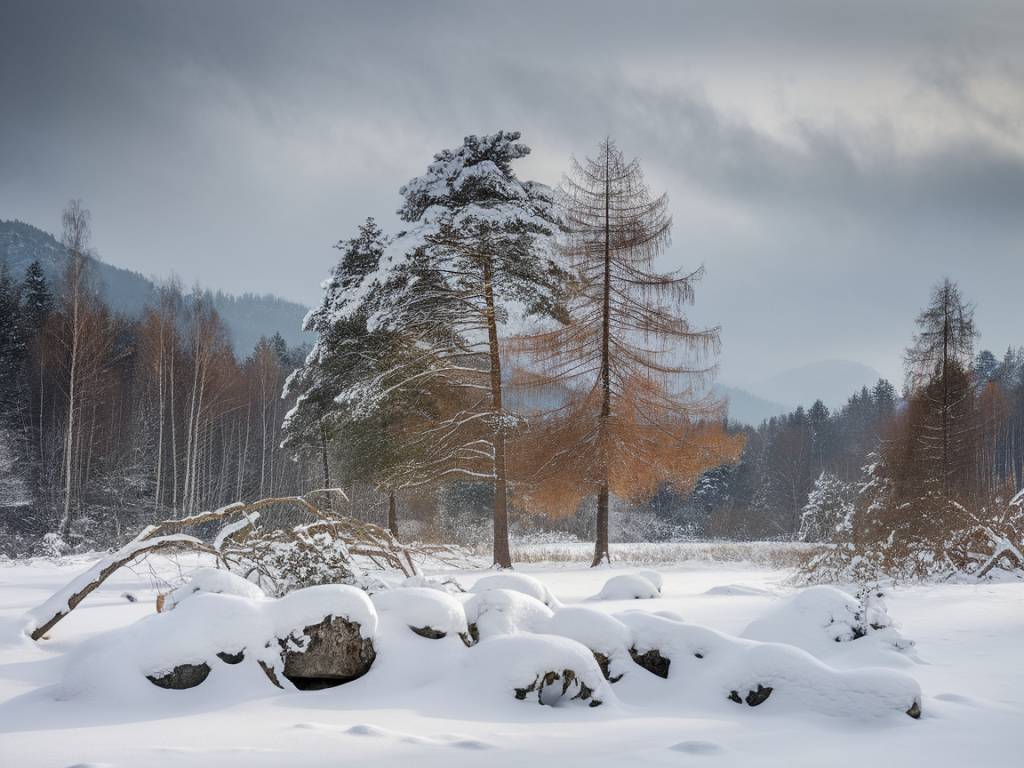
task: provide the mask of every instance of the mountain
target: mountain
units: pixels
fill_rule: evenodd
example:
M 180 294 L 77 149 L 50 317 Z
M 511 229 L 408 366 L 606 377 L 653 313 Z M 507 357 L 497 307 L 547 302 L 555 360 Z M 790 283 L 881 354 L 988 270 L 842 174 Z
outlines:
M 758 397 L 795 407 L 799 405 L 808 407 L 819 398 L 831 409 L 843 405 L 852 394 L 864 386 L 871 387 L 882 377 L 881 373 L 869 366 L 853 361 L 841 359 L 829 359 L 815 362 L 802 366 L 786 370 L 747 386 L 748 390 Z
M 757 396 L 743 389 L 720 384 L 716 384 L 714 388 L 716 394 L 727 399 L 727 410 L 729 421 L 756 427 L 763 421 L 782 414 L 790 410 L 786 405 Z
M 218 292 L 210 294 L 215 307 L 229 328 L 236 353 L 243 357 L 251 351 L 260 337 L 280 333 L 290 346 L 312 342 L 312 335 L 301 331 L 302 321 L 309 308 L 269 294 L 259 295 L 248 293 L 238 296 Z M 5 261 L 19 280 L 33 260 L 39 260 L 55 292 L 64 273 L 67 255 L 61 244 L 48 233 L 24 222 L 0 220 L 0 261 Z M 105 301 L 116 311 L 132 317 L 139 317 L 157 294 L 154 282 L 139 273 L 94 260 L 95 270 Z

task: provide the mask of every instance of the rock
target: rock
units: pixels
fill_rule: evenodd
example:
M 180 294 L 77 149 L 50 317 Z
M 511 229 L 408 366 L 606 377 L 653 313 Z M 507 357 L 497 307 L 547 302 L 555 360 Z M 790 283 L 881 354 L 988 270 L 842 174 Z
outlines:
M 446 637 L 446 633 L 442 631 L 436 630 L 428 626 L 420 627 L 415 627 L 410 625 L 410 629 L 416 634 L 427 639 L 441 639 Z
M 906 709 L 906 714 L 915 719 L 919 719 L 922 713 L 921 707 L 919 702 L 915 700 L 911 706 L 907 711 Z
M 614 677 L 611 676 L 610 671 L 610 660 L 607 655 L 593 650 L 593 655 L 605 679 L 612 683 L 618 682 L 622 678 L 621 674 Z
M 226 664 L 233 665 L 241 663 L 244 659 L 244 648 L 235 653 L 219 652 L 216 654 L 218 658 Z
M 629 649 L 631 656 L 635 663 L 644 668 L 653 674 L 663 678 L 667 678 L 670 665 L 670 659 L 662 656 L 659 650 L 655 649 L 649 650 L 641 655 L 634 646 Z
M 756 690 L 752 689 L 748 691 L 745 699 L 741 698 L 739 693 L 734 690 L 730 692 L 728 698 L 736 703 L 741 703 L 745 700 L 748 705 L 752 707 L 758 706 L 768 699 L 774 689 L 769 686 L 763 686 L 759 683 Z
M 589 707 L 596 707 L 602 704 L 600 700 L 593 697 L 593 691 L 569 668 L 560 673 L 551 671 L 538 675 L 529 686 L 515 689 L 515 699 L 520 700 L 526 700 L 529 694 L 536 693 L 538 703 L 542 705 L 551 705 L 568 694 L 571 688 L 576 690 L 575 694 L 571 696 L 570 700 L 588 701 Z M 561 680 L 561 686 L 556 685 Z
M 156 686 L 171 690 L 183 690 L 195 687 L 205 681 L 211 671 L 209 665 L 204 662 L 199 664 L 182 664 L 175 667 L 169 672 L 162 675 L 147 675 L 147 679 Z
M 317 624 L 308 626 L 299 634 L 280 641 L 283 650 L 284 674 L 299 690 L 317 690 L 335 686 L 362 677 L 370 668 L 376 655 L 372 640 L 362 637 L 359 624 L 340 617 L 328 617 Z

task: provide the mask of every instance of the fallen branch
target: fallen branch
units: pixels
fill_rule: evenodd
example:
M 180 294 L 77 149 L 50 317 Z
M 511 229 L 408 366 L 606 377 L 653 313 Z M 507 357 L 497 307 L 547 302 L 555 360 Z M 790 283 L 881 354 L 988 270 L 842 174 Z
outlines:
M 28 620 L 25 629 L 36 642 L 41 638 L 118 569 L 145 555 L 156 551 L 176 549 L 187 549 L 217 555 L 216 550 L 195 537 L 182 534 L 175 534 L 148 539 L 153 530 L 149 527 L 131 542 L 116 553 L 99 561 L 44 602 L 26 614 Z

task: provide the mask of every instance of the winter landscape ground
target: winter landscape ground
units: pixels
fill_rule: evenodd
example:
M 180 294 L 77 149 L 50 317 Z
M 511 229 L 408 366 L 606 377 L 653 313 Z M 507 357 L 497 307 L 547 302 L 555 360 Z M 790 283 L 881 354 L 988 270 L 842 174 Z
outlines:
M 800 677 L 775 679 L 778 692 L 756 708 L 688 690 L 708 683 L 679 669 L 663 680 L 633 664 L 595 709 L 575 700 L 544 707 L 501 690 L 502 668 L 516 665 L 511 656 L 494 663 L 484 651 L 509 638 L 487 637 L 474 647 L 402 633 L 382 619 L 377 659 L 368 675 L 350 683 L 323 691 L 278 691 L 243 666 L 217 668 L 200 688 L 180 691 L 117 680 L 125 665 L 88 670 L 89 642 L 103 644 L 103 635 L 154 615 L 155 586 L 176 580 L 196 562 L 153 557 L 141 566 L 119 571 L 38 645 L 21 634 L 22 615 L 92 563 L 89 555 L 55 560 L 8 561 L 0 565 L 0 759 L 5 766 L 134 766 L 521 765 L 538 762 L 560 765 L 881 766 L 1011 765 L 1019 747 L 1019 728 L 1024 719 L 1024 668 L 1018 660 L 1024 633 L 1024 583 L 1017 581 L 895 587 L 885 600 L 897 627 L 848 642 L 831 642 L 819 604 L 792 602 L 799 592 L 787 570 L 745 563 L 694 560 L 655 567 L 663 582 L 660 597 L 644 601 L 594 599 L 609 577 L 638 572 L 626 563 L 594 570 L 575 563 L 530 564 L 518 570 L 541 581 L 569 613 L 578 606 L 628 617 L 635 631 L 644 624 L 628 611 L 657 612 L 723 633 L 796 643 L 837 671 L 879 667 L 888 675 L 908 675 L 920 683 L 922 715 L 915 720 L 899 711 L 873 708 L 849 680 L 816 699 L 785 693 Z M 469 589 L 490 571 L 448 573 Z M 915 643 L 899 651 L 892 640 L 900 636 Z

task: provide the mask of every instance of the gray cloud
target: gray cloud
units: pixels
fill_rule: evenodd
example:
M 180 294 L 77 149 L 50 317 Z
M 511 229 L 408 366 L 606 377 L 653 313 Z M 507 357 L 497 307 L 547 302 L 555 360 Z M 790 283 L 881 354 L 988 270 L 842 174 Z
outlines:
M 723 376 L 735 382 L 760 379 L 780 368 L 826 357 L 856 358 L 898 378 L 900 351 L 931 282 L 949 274 L 975 299 L 985 343 L 997 348 L 1020 341 L 1016 289 L 1024 279 L 1024 138 L 1023 5 L 1011 2 L 760 3 L 724 3 L 252 3 L 6 3 L 0 31 L 0 212 L 53 230 L 66 199 L 81 195 L 94 212 L 96 246 L 107 260 L 158 276 L 170 272 L 228 290 L 272 291 L 311 303 L 335 253 L 329 247 L 370 213 L 393 227 L 398 187 L 426 165 L 432 153 L 472 132 L 517 127 L 535 150 L 521 172 L 555 184 L 570 153 L 585 154 L 608 132 L 643 160 L 653 187 L 670 191 L 677 226 L 666 266 L 706 264 L 709 273 L 694 314 L 724 327 Z

